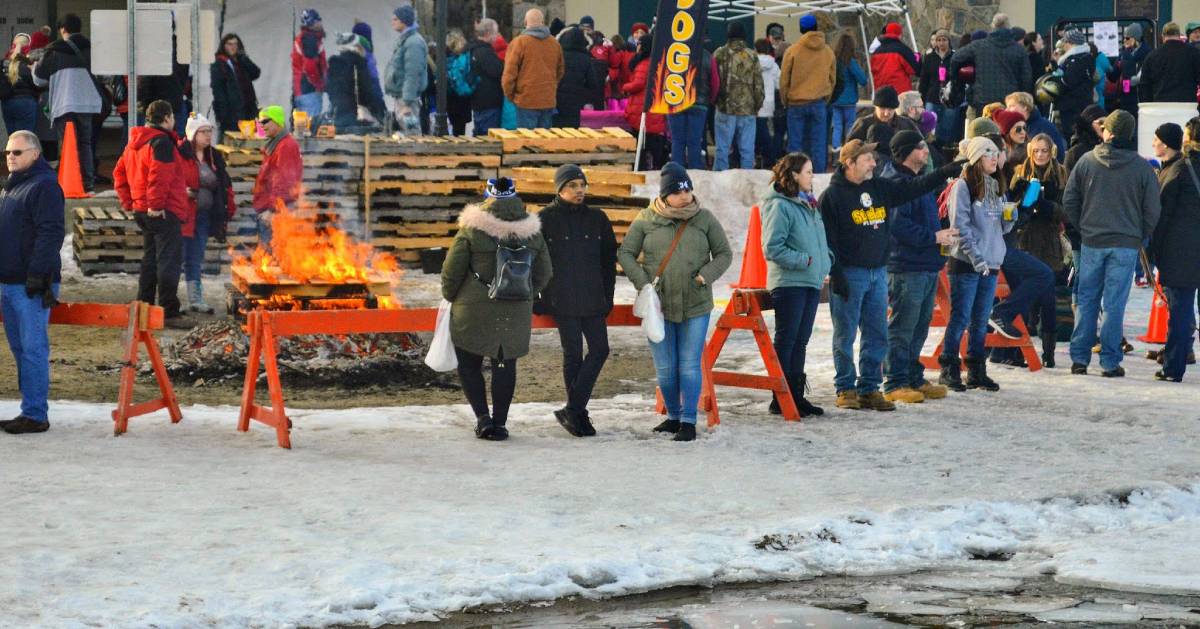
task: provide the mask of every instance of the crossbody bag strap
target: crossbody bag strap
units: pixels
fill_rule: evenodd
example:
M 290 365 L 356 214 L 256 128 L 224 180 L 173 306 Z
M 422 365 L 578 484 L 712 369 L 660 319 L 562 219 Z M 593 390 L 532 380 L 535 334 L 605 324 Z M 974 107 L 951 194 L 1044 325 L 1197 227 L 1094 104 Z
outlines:
M 1198 177 L 1189 157 L 1184 157 L 1183 161 L 1186 166 L 1188 171 L 1195 186 L 1197 193 L 1200 194 L 1200 177 Z
M 665 270 L 682 237 L 690 219 L 683 222 L 676 231 L 674 238 L 664 258 L 660 264 L 654 277 L 651 283 L 656 283 Z

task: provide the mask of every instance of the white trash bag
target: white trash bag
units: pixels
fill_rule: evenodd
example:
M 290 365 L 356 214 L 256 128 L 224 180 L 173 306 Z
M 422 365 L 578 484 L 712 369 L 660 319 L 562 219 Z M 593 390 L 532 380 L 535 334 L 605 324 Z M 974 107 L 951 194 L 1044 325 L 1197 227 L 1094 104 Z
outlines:
M 665 337 L 665 324 L 662 312 L 661 303 L 655 287 L 656 282 L 647 283 L 639 292 L 633 307 L 633 314 L 641 319 L 641 326 L 647 337 L 652 343 L 660 343 Z
M 429 350 L 424 360 L 425 364 L 435 371 L 440 372 L 446 372 L 456 369 L 458 364 L 457 358 L 451 338 L 450 325 L 452 303 L 443 299 L 439 305 L 434 334 Z

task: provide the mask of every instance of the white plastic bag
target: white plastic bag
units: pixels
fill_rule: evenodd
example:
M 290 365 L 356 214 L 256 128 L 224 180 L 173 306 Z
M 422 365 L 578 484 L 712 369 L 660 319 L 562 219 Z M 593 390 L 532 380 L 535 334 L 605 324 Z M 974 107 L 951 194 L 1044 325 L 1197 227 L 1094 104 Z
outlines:
M 639 291 L 633 307 L 633 314 L 641 319 L 641 327 L 651 342 L 660 343 L 665 337 L 665 325 L 660 300 L 653 282 L 647 284 Z
M 429 350 L 424 360 L 425 364 L 435 371 L 446 372 L 457 368 L 457 358 L 451 338 L 450 325 L 452 303 L 443 299 L 439 305 L 434 334 Z

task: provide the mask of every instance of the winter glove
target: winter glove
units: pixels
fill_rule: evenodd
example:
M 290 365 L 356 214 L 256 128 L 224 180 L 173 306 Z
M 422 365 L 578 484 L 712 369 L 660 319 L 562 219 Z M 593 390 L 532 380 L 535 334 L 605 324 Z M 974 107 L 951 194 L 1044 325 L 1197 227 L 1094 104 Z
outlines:
M 979 274 L 985 277 L 990 274 L 990 269 L 985 261 L 980 260 L 973 263 L 972 266 L 975 271 Z
M 547 315 L 551 314 L 551 310 L 547 304 L 545 303 L 543 299 L 539 298 L 533 302 L 532 309 L 533 314 L 538 315 Z
M 26 281 L 25 290 L 27 297 L 32 298 L 41 296 L 42 304 L 43 308 L 48 309 L 52 307 L 58 303 L 54 296 L 51 286 L 50 277 L 45 275 L 29 275 Z
M 833 294 L 838 296 L 847 301 L 849 294 L 849 288 L 848 283 L 844 274 L 841 270 L 835 270 L 830 276 L 830 289 Z

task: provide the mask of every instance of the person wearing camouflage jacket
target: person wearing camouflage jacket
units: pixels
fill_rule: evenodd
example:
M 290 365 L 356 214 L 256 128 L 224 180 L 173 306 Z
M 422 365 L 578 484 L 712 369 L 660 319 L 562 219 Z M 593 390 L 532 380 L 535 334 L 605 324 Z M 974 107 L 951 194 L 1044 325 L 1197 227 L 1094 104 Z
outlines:
M 713 169 L 717 171 L 728 169 L 730 148 L 736 140 L 741 169 L 753 168 L 755 153 L 756 116 L 765 98 L 765 90 L 756 53 L 746 46 L 744 25 L 734 22 L 729 27 L 727 44 L 717 49 L 714 54 L 721 85 L 717 93 L 714 123 L 717 149 Z

